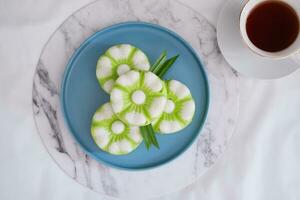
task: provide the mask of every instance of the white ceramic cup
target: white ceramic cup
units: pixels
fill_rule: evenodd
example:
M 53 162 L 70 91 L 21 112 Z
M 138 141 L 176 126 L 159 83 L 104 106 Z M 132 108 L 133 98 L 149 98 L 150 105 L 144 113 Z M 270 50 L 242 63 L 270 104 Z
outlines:
M 300 50 L 300 30 L 297 37 L 293 43 L 288 47 L 287 48 L 277 52 L 268 52 L 258 48 L 252 43 L 247 34 L 246 27 L 246 25 L 247 19 L 252 10 L 259 4 L 266 1 L 274 1 L 272 0 L 248 0 L 245 4 L 241 11 L 240 16 L 240 29 L 241 35 L 246 45 L 255 53 L 261 56 L 278 59 L 281 59 L 286 58 L 294 54 Z M 294 9 L 298 16 L 298 20 L 300 21 L 300 1 L 298 0 L 282 0 L 282 2 L 286 3 L 292 7 Z M 281 0 L 276 0 L 279 1 Z

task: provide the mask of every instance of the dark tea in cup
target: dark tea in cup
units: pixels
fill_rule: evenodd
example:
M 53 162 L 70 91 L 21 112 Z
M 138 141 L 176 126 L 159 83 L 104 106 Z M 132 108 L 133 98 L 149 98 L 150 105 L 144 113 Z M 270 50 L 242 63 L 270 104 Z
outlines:
M 246 1 L 241 11 L 239 20 L 240 32 L 245 45 L 254 53 L 264 57 L 275 59 L 284 59 L 289 57 L 296 53 L 300 50 L 299 18 L 300 14 L 300 0 L 244 0 Z
M 248 37 L 253 44 L 258 48 L 265 51 L 270 52 L 276 52 L 281 51 L 289 47 L 296 40 L 299 33 L 299 18 L 295 10 L 288 4 L 283 1 L 264 1 L 256 5 L 250 12 L 247 18 L 246 23 L 246 30 Z

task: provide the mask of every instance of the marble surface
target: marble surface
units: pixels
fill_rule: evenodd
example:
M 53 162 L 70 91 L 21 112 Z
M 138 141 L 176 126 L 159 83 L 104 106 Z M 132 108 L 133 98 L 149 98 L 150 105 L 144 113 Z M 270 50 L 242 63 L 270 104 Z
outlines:
M 49 155 L 42 143 L 32 116 L 32 80 L 41 51 L 49 38 L 59 25 L 70 15 L 78 9 L 92 1 L 93 0 L 62 0 L 58 1 L 48 0 L 39 1 L 33 0 L 1 0 L 0 5 L 0 56 L 1 60 L 0 71 L 0 123 L 1 127 L 0 142 L 0 199 L 9 200 L 21 199 L 26 200 L 63 200 L 67 199 L 78 200 L 113 200 L 118 199 L 99 194 L 81 185 L 65 174 Z M 218 159 L 196 182 L 180 190 L 151 200 L 242 200 L 280 200 L 284 199 L 293 200 L 300 200 L 300 175 L 299 171 L 300 133 L 299 113 L 300 103 L 300 69 L 292 74 L 278 80 L 260 80 L 239 76 L 240 100 L 240 106 L 236 129 L 225 152 Z M 203 15 L 214 27 L 224 0 L 180 0 L 187 5 Z M 145 198 L 131 198 L 140 200 Z
M 219 51 L 216 40 L 216 31 L 214 27 L 204 16 L 180 2 L 168 0 L 161 1 L 155 0 L 140 1 L 116 0 L 101 0 L 88 5 L 71 15 L 55 32 L 44 47 L 35 72 L 32 96 L 33 96 L 33 111 L 36 124 L 42 140 L 48 152 L 58 165 L 72 178 L 83 185 L 102 194 L 114 197 L 134 198 L 145 197 L 152 197 L 170 193 L 187 186 L 197 180 L 206 170 L 212 166 L 225 150 L 236 125 L 239 101 L 238 74 L 227 65 Z M 184 154 L 174 161 L 162 167 L 150 170 L 135 172 L 131 172 L 110 168 L 98 163 L 86 155 L 75 142 L 68 131 L 62 117 L 59 101 L 61 78 L 68 60 L 79 45 L 89 36 L 101 28 L 124 21 L 145 21 L 160 24 L 178 33 L 190 43 L 200 56 L 206 68 L 209 78 L 211 93 L 211 105 L 207 120 L 201 134 L 193 145 Z M 174 174 L 181 174 L 175 177 Z

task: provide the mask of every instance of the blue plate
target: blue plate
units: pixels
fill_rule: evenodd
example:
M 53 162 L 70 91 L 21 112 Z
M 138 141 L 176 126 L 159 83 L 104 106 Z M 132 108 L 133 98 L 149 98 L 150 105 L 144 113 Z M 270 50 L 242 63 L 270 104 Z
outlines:
M 79 47 L 70 60 L 66 68 L 62 83 L 61 94 L 61 102 L 64 116 L 67 124 L 71 132 L 76 140 L 88 155 L 100 162 L 118 168 L 135 170 L 155 167 L 171 161 L 186 150 L 192 143 L 199 133 L 203 125 L 208 111 L 209 99 L 209 90 L 208 83 L 205 72 L 201 63 L 195 52 L 188 43 L 175 33 L 167 29 L 157 25 L 141 22 L 128 22 L 111 26 L 101 30 L 90 37 Z M 160 149 L 152 148 L 148 151 L 143 143 L 134 151 L 127 155 L 118 156 L 109 154 L 98 148 L 91 137 L 90 130 L 91 118 L 98 107 L 109 101 L 109 96 L 102 90 L 97 81 L 95 72 L 97 59 L 102 54 L 111 46 L 122 43 L 128 43 L 136 46 L 146 53 L 152 64 L 156 60 L 163 50 L 167 50 L 169 57 L 179 54 L 180 56 L 172 67 L 165 76 L 165 79 L 175 79 L 181 81 L 189 87 L 196 103 L 196 110 L 194 118 L 190 125 L 178 133 L 167 135 L 163 135 L 157 134 L 157 138 L 160 145 Z

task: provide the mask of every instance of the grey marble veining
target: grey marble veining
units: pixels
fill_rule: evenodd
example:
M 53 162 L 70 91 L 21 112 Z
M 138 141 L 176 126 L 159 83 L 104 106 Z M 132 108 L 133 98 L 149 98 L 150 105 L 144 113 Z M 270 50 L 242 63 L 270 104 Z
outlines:
M 179 2 L 168 0 L 100 0 L 85 7 L 75 13 L 65 21 L 53 35 L 46 45 L 38 63 L 34 79 L 33 90 L 33 112 L 38 130 L 45 146 L 51 156 L 60 167 L 72 178 L 83 185 L 102 194 L 117 197 L 129 198 L 152 197 L 172 192 L 189 185 L 202 175 L 208 168 L 212 166 L 224 151 L 233 132 L 238 111 L 239 94 L 238 83 L 238 74 L 229 67 L 224 60 L 217 45 L 215 27 L 206 20 L 201 14 Z M 110 168 L 95 161 L 84 153 L 71 136 L 62 117 L 59 100 L 60 86 L 63 73 L 67 62 L 73 53 L 86 38 L 100 29 L 113 24 L 126 21 L 138 21 L 150 22 L 162 25 L 178 33 L 190 43 L 200 56 L 206 68 L 210 84 L 211 96 L 211 103 L 207 121 L 198 139 L 187 151 L 174 161 L 161 167 L 151 170 L 132 172 Z M 174 174 L 181 174 L 175 177 Z

